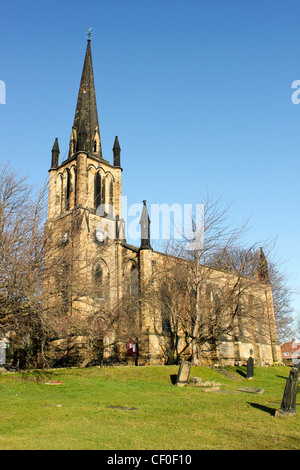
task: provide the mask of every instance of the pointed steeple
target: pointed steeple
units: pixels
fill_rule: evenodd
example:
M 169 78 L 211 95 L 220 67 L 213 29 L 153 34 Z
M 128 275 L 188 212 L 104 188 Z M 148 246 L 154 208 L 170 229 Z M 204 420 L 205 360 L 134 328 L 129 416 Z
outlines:
M 84 120 L 83 120 L 79 122 L 78 136 L 77 147 L 77 151 L 84 151 L 86 150 L 87 142 L 87 133 Z
M 118 138 L 116 135 L 113 148 L 113 152 L 114 166 L 119 167 L 120 167 L 120 154 L 121 150 Z
M 140 220 L 141 230 L 141 241 L 140 250 L 147 249 L 152 249 L 150 243 L 150 220 L 146 203 L 145 199 L 143 202 L 143 206 Z
M 83 150 L 97 157 L 102 158 L 102 153 L 98 118 L 94 80 L 91 47 L 91 41 L 90 37 L 87 41 L 87 45 L 77 102 L 73 127 L 70 143 L 69 158 L 77 152 Z M 84 143 L 82 139 L 83 137 L 82 129 L 85 129 Z M 79 139 L 79 134 L 81 131 L 81 139 Z
M 51 168 L 53 169 L 58 167 L 59 163 L 59 157 L 60 151 L 58 143 L 58 138 L 56 138 L 52 149 L 52 155 Z
M 263 251 L 262 247 L 260 247 L 259 262 L 257 273 L 258 277 L 259 280 L 265 282 L 269 282 L 268 265 L 266 258 Z

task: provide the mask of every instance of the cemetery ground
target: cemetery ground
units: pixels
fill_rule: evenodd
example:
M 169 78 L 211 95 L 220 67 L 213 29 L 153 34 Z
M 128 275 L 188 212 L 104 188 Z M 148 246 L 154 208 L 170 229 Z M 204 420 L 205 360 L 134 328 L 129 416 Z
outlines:
M 228 367 L 221 369 L 192 366 L 190 377 L 200 377 L 205 381 L 221 384 L 219 390 L 206 392 L 204 387 L 195 387 L 190 384 L 180 387 L 174 385 L 174 377 L 178 372 L 178 366 L 154 366 L 150 367 L 95 367 L 83 369 L 70 368 L 40 371 L 0 372 L 0 450 L 7 450 L 88 450 L 292 450 L 300 449 L 300 396 L 296 401 L 296 415 L 287 418 L 275 417 L 275 413 L 280 407 L 285 387 L 291 368 L 286 366 L 266 367 L 255 367 L 253 380 L 246 380 L 246 367 Z M 238 391 L 244 386 L 264 390 L 261 394 Z

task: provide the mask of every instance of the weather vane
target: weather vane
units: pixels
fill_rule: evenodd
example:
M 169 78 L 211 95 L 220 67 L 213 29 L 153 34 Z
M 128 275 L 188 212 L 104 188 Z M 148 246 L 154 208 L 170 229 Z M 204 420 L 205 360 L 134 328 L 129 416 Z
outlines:
M 88 38 L 89 41 L 92 37 L 93 39 L 92 28 L 92 27 L 90 27 L 86 33 L 86 37 Z

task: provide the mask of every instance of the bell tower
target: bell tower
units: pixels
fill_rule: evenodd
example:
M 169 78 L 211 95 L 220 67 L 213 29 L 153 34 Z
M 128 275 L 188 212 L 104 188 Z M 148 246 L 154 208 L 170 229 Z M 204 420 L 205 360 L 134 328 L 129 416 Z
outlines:
M 60 150 L 57 137 L 52 148 L 51 167 L 49 171 L 49 185 L 48 218 L 46 223 L 45 244 L 45 272 L 49 271 L 50 276 L 45 275 L 46 290 L 49 294 L 49 304 L 57 305 L 58 297 L 63 303 L 63 292 L 67 292 L 68 306 L 67 311 L 87 311 L 88 286 L 93 286 L 95 274 L 100 272 L 97 263 L 101 258 L 101 276 L 108 272 L 111 285 L 119 274 L 114 269 L 116 253 L 121 242 L 125 242 L 125 226 L 122 218 L 121 195 L 121 149 L 117 136 L 113 145 L 113 163 L 103 157 L 98 117 L 94 79 L 91 46 L 91 39 L 89 34 L 71 134 L 67 159 L 59 163 Z M 109 289 L 113 292 L 112 284 Z
M 48 218 L 48 222 L 54 223 L 58 218 L 67 217 L 71 212 L 80 208 L 92 215 L 105 219 L 105 223 L 98 220 L 100 229 L 104 225 L 102 237 L 111 239 L 124 239 L 124 227 L 122 219 L 121 196 L 121 166 L 120 157 L 121 149 L 117 135 L 113 147 L 113 165 L 103 157 L 97 110 L 90 37 L 87 41 L 87 45 L 74 118 L 69 145 L 68 158 L 59 165 L 59 145 L 56 137 L 52 151 L 52 159 L 50 171 Z

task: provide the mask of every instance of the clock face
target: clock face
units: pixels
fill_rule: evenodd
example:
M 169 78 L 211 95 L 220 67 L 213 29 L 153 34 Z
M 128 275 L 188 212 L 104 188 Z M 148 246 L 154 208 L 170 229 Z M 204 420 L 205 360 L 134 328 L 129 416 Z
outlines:
M 97 230 L 96 229 L 95 237 L 96 235 L 96 240 L 100 242 L 104 242 L 104 232 Z

